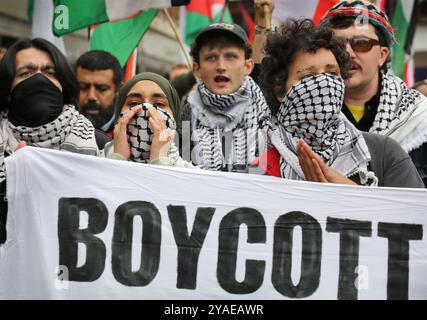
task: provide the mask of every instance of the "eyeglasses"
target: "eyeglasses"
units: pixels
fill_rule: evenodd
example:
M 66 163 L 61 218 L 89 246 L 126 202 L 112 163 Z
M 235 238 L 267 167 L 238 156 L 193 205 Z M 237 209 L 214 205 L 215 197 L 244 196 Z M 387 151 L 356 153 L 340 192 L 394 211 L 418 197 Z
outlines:
M 343 40 L 347 43 L 349 43 L 351 47 L 354 52 L 365 53 L 370 51 L 374 45 L 380 45 L 380 41 L 378 40 L 362 36 L 355 36 L 355 37 L 348 39 L 341 39 Z

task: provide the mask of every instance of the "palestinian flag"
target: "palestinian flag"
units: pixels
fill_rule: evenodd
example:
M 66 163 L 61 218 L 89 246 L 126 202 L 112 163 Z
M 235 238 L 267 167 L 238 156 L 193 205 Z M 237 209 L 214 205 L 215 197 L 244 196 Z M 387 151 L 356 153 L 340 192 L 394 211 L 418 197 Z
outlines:
M 160 9 L 174 6 L 187 5 L 191 0 L 102 0 L 55 0 L 56 9 L 54 14 L 53 29 L 55 35 L 60 36 L 93 25 L 110 21 L 115 21 L 133 16 L 139 12 L 151 9 Z
M 137 46 L 148 29 L 151 23 L 157 14 L 158 10 L 154 9 L 148 9 L 150 10 L 140 12 L 136 15 L 127 19 L 124 19 L 112 22 L 100 24 L 92 31 L 89 44 L 90 50 L 102 50 L 107 51 L 114 55 L 119 61 L 121 66 L 124 67 L 132 53 Z
M 239 9 L 241 13 L 243 20 L 242 26 L 245 26 L 246 31 L 247 30 L 249 42 L 252 44 L 254 39 L 255 33 L 255 24 L 247 8 L 244 4 L 243 2 L 238 2 Z
M 413 85 L 414 80 L 413 73 L 413 64 L 407 64 L 410 62 L 412 53 L 412 44 L 416 26 L 418 14 L 417 10 L 418 4 L 417 0 L 410 1 L 404 0 L 388 0 L 387 5 L 387 11 L 388 15 L 391 19 L 392 26 L 395 30 L 395 35 L 399 43 L 392 46 L 392 69 L 395 75 L 404 80 L 409 86 Z
M 87 1 L 65 0 L 55 0 L 56 8 L 53 23 L 53 30 L 55 34 L 62 35 L 73 32 L 80 29 L 95 26 L 97 27 L 92 29 L 89 46 L 91 50 L 102 50 L 107 51 L 116 56 L 123 68 L 129 58 L 154 19 L 159 9 L 168 7 L 188 4 L 190 0 L 93 0 Z M 64 16 L 69 18 L 64 21 Z
M 331 7 L 340 2 L 340 0 L 276 0 L 275 8 L 273 12 L 273 18 L 281 22 L 282 22 L 289 18 L 308 18 L 313 20 L 317 25 L 321 19 L 324 15 Z
M 194 40 L 200 31 L 206 26 L 214 22 L 218 22 L 233 23 L 233 21 L 228 7 L 223 8 L 226 5 L 225 0 L 192 0 L 190 4 L 187 5 L 186 9 L 185 31 L 185 43 L 188 45 L 192 44 Z

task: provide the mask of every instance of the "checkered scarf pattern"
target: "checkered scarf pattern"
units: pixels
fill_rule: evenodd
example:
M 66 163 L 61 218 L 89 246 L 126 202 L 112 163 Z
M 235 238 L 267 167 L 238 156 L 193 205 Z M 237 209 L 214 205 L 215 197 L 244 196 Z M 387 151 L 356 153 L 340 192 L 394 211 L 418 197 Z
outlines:
M 389 74 L 382 74 L 382 78 L 380 96 L 380 100 L 376 115 L 372 126 L 369 130 L 369 132 L 390 136 L 399 142 L 403 141 L 405 137 L 394 136 L 394 132 L 401 127 L 408 124 L 410 119 L 414 117 L 414 113 L 418 112 L 417 108 L 422 108 L 421 103 L 427 104 L 425 103 L 426 98 L 416 90 L 409 89 L 403 81 L 397 77 Z M 427 137 L 421 137 L 419 145 L 427 141 Z M 414 147 L 407 150 L 408 152 L 415 148 Z M 405 143 L 405 145 L 409 145 L 411 143 Z M 410 132 L 411 130 L 406 130 Z
M 0 181 L 5 178 L 4 161 L 5 153 L 12 154 L 15 150 L 20 141 L 26 141 L 28 145 L 37 147 L 68 151 L 90 155 L 98 155 L 99 151 L 96 143 L 95 134 L 95 130 L 91 122 L 77 111 L 73 105 L 65 105 L 61 114 L 53 121 L 38 127 L 14 126 L 8 119 L 6 111 L 1 116 L 0 147 Z
M 216 95 L 209 91 L 202 82 L 198 83 L 197 90 L 193 91 L 188 100 L 191 106 L 192 114 L 192 133 L 191 138 L 195 145 L 192 151 L 192 161 L 203 169 L 219 171 L 232 171 L 247 172 L 248 164 L 258 156 L 267 151 L 267 131 L 271 126 L 271 114 L 261 90 L 252 78 L 246 76 L 241 86 L 236 92 L 226 95 Z
M 153 133 L 149 123 L 149 117 L 147 111 L 151 107 L 155 108 L 165 122 L 166 128 L 169 129 L 176 129 L 176 124 L 174 119 L 166 112 L 160 108 L 154 106 L 149 103 L 142 104 L 142 109 L 137 116 L 132 118 L 129 122 L 127 129 L 131 151 L 130 160 L 136 162 L 147 163 L 149 159 Z M 178 147 L 172 142 L 168 152 L 169 161 L 171 165 L 175 164 L 179 156 Z
M 277 114 L 278 126 L 270 137 L 271 141 L 281 155 L 280 162 L 282 177 L 297 180 L 305 180 L 304 175 L 298 161 L 296 146 L 298 141 L 301 137 L 316 153 L 320 155 L 327 164 L 345 176 L 349 177 L 357 173 L 361 176 L 361 181 L 365 181 L 368 176 L 372 178 L 372 173 L 368 175 L 367 167 L 370 160 L 370 154 L 363 136 L 345 117 L 340 111 L 343 103 L 344 91 L 344 81 L 339 77 L 328 74 L 323 74 L 303 79 L 295 84 L 288 92 L 280 106 Z
M 321 20 L 320 25 L 324 24 L 327 19 L 328 18 L 336 16 L 343 17 L 351 17 L 355 18 L 362 17 L 366 17 L 371 24 L 379 28 L 383 33 L 386 37 L 388 47 L 392 47 L 393 43 L 398 43 L 397 39 L 396 39 L 394 30 L 386 14 L 380 10 L 374 5 L 368 3 L 364 1 L 356 0 L 358 1 L 341 1 L 330 9 L 328 11 Z

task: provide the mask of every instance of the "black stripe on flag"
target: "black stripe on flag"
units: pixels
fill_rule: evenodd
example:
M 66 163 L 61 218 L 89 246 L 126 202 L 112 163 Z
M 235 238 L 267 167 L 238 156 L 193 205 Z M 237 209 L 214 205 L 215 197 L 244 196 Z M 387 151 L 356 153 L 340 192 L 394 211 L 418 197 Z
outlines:
M 190 2 L 190 0 L 171 0 L 171 6 L 179 6 L 188 5 Z

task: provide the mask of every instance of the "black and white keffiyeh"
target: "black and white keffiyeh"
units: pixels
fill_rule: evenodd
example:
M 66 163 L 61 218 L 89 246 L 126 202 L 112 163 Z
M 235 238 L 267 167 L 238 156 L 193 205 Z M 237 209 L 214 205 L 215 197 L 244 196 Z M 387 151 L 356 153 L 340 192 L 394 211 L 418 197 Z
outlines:
M 5 178 L 4 163 L 5 153 L 10 155 L 14 152 L 18 144 L 22 141 L 26 141 L 28 145 L 37 147 L 61 150 L 90 155 L 98 155 L 99 151 L 96 143 L 95 134 L 95 130 L 91 122 L 77 111 L 73 105 L 65 105 L 61 114 L 52 122 L 36 127 L 14 126 L 8 119 L 7 112 L 1 113 L 0 151 L 0 181 Z
M 147 163 L 149 159 L 153 133 L 149 123 L 149 117 L 147 112 L 148 108 L 155 108 L 165 122 L 166 128 L 172 130 L 176 129 L 176 121 L 165 111 L 149 103 L 142 104 L 142 109 L 137 116 L 133 117 L 129 122 L 127 129 L 131 151 L 130 160 L 136 162 Z M 178 159 L 179 155 L 178 149 L 172 140 L 172 142 L 168 151 L 168 157 L 170 165 L 174 165 Z
M 388 136 L 396 140 L 408 152 L 414 150 L 427 141 L 427 98 L 415 90 L 409 89 L 403 81 L 394 75 L 388 74 L 382 74 L 382 78 L 379 104 L 373 124 L 369 131 L 370 132 Z
M 198 82 L 197 90 L 193 91 L 188 99 L 191 106 L 192 118 L 192 130 L 191 139 L 195 145 L 192 151 L 192 161 L 203 169 L 221 171 L 235 171 L 246 172 L 249 163 L 267 150 L 267 132 L 271 125 L 271 114 L 261 90 L 252 78 L 246 75 L 241 86 L 236 92 L 226 95 L 216 95 L 209 91 L 201 81 Z
M 277 115 L 278 122 L 270 137 L 272 143 L 281 155 L 280 162 L 282 177 L 295 180 L 306 180 L 299 164 L 296 147 L 298 140 L 302 138 L 314 151 L 322 157 L 325 163 L 342 174 L 348 177 L 358 174 L 363 185 L 369 180 L 378 181 L 373 173 L 368 171 L 368 164 L 370 160 L 370 153 L 361 132 L 354 127 L 340 111 L 343 103 L 344 91 L 344 81 L 339 77 L 328 74 L 323 74 L 302 79 L 289 90 L 279 108 Z

